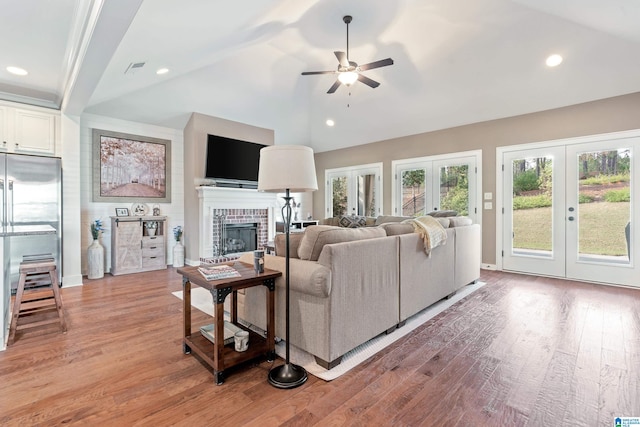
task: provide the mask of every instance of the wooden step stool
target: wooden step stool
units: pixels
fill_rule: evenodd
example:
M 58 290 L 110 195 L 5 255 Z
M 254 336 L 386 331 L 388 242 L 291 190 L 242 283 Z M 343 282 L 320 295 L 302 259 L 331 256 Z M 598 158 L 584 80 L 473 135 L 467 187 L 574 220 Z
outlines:
M 12 344 L 15 338 L 15 334 L 18 327 L 18 319 L 51 312 L 57 310 L 58 318 L 49 318 L 20 325 L 20 330 L 29 329 L 60 321 L 62 332 L 67 330 L 63 312 L 55 261 L 51 258 L 31 261 L 26 261 L 29 257 L 25 256 L 19 268 L 20 276 L 12 316 L 8 344 Z

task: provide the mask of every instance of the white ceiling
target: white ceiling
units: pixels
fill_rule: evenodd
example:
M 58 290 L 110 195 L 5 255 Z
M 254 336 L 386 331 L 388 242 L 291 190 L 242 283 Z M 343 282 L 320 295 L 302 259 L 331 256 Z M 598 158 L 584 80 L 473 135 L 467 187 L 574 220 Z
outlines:
M 192 0 L 0 0 L 0 97 L 47 106 L 62 104 L 78 111 L 182 129 L 193 111 L 275 130 L 276 143 L 308 145 L 320 151 L 553 108 L 640 91 L 640 3 L 636 0 L 261 0 L 228 1 Z M 350 29 L 350 59 L 362 64 L 390 57 L 396 64 L 364 73 L 382 84 L 374 90 L 358 82 L 331 95 L 325 93 L 335 80 L 334 75 L 300 76 L 301 71 L 333 70 L 337 65 L 333 50 L 346 51 L 346 27 L 341 18 L 347 14 L 354 16 Z M 547 68 L 543 60 L 551 53 L 560 53 L 565 61 L 557 68 Z M 27 77 L 15 77 L 5 71 L 7 65 L 18 65 L 31 72 Z M 145 61 L 145 66 L 132 74 L 125 74 L 128 65 Z M 172 71 L 159 77 L 154 71 L 165 66 Z M 332 129 L 324 124 L 329 117 L 337 123 Z

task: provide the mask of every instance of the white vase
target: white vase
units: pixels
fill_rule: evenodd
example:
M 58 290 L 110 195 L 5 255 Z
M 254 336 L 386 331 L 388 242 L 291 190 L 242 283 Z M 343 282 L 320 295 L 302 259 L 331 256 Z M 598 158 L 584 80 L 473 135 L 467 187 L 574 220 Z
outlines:
M 183 267 L 184 265 L 185 250 L 183 244 L 182 246 L 181 242 L 177 242 L 173 249 L 173 267 Z
M 147 228 L 147 235 L 150 236 L 155 236 L 156 234 L 156 230 L 158 229 L 154 228 Z
M 104 248 L 96 238 L 88 248 L 87 252 L 88 270 L 88 279 L 98 279 L 104 277 Z

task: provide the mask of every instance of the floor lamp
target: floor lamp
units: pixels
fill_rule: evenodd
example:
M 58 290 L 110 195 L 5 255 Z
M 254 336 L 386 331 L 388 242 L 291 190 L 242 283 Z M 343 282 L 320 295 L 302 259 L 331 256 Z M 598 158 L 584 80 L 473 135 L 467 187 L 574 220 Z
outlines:
M 285 364 L 272 368 L 268 375 L 269 383 L 275 387 L 285 389 L 297 387 L 307 381 L 307 372 L 300 366 L 290 363 L 290 321 L 289 317 L 290 291 L 290 246 L 289 241 L 292 209 L 290 193 L 297 193 L 317 190 L 317 184 L 313 151 L 310 147 L 291 145 L 273 145 L 261 149 L 260 154 L 258 185 L 258 191 L 285 193 L 285 204 L 282 209 L 282 213 L 284 224 L 286 248 L 285 255 L 285 290 L 286 294 L 285 321 L 285 341 L 286 351 Z

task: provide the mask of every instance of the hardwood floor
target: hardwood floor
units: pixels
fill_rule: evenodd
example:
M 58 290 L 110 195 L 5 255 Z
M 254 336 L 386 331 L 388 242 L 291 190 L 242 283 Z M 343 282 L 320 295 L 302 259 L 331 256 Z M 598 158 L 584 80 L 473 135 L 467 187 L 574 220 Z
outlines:
M 0 354 L 0 426 L 16 426 L 78 424 L 86 426 L 163 425 L 290 425 L 525 426 L 611 426 L 615 416 L 640 416 L 640 291 L 545 278 L 485 271 L 481 275 L 487 285 L 338 379 L 328 383 L 311 376 L 305 385 L 293 390 L 278 390 L 265 381 L 271 363 L 261 362 L 236 369 L 221 387 L 214 385 L 212 376 L 196 358 L 181 353 L 181 302 L 170 293 L 181 288 L 181 277 L 171 269 L 88 281 L 81 287 L 61 289 L 69 332 L 62 334 L 54 327 L 16 335 L 16 343 Z M 204 322 L 208 317 L 194 309 L 194 320 Z

